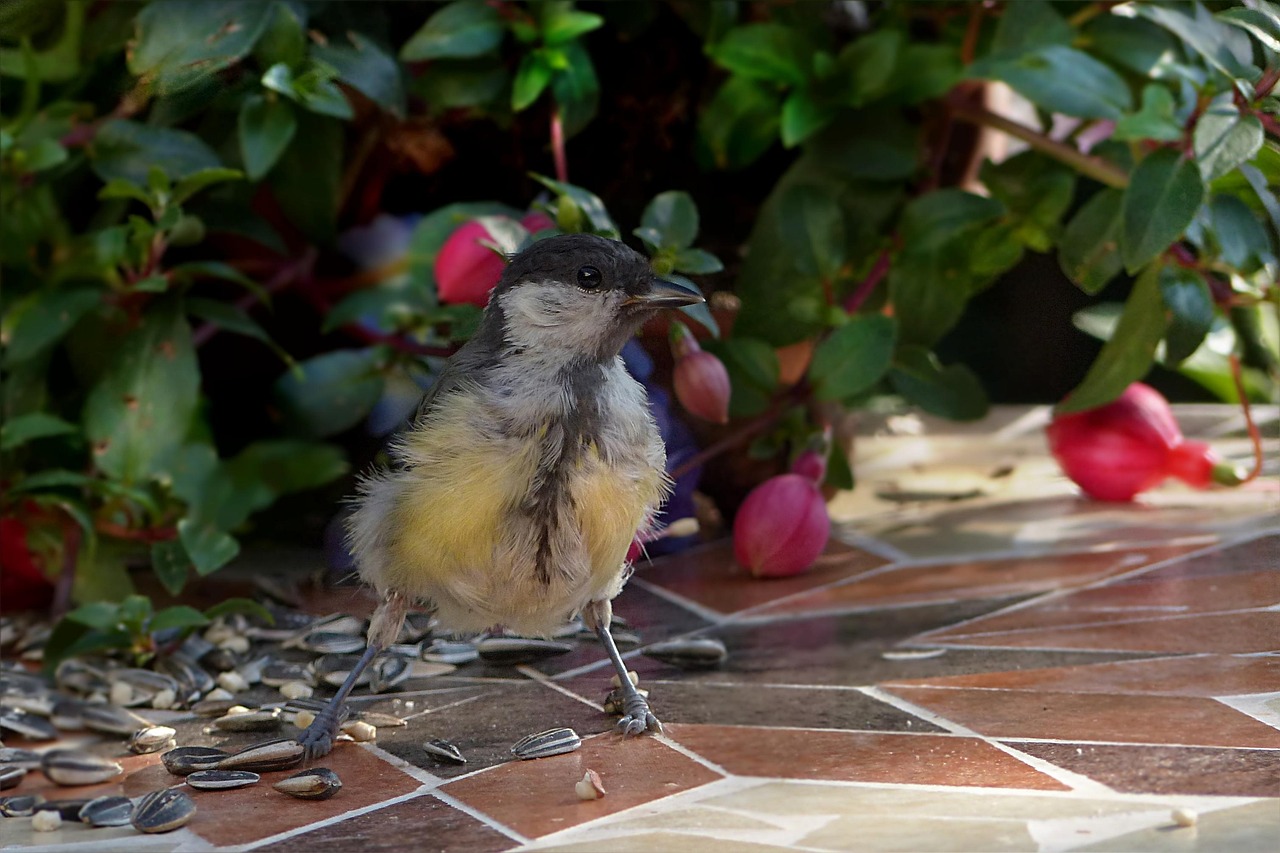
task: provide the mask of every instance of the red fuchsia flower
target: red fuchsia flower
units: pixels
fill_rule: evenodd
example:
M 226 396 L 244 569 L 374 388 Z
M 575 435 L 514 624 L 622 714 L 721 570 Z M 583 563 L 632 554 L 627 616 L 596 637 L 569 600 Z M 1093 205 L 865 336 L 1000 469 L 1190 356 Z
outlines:
M 447 239 L 436 258 L 434 270 L 440 301 L 447 304 L 469 303 L 482 307 L 487 304 L 489 293 L 498 282 L 505 267 L 505 260 L 486 243 L 498 243 L 481 221 L 471 221 L 459 226 Z
M 531 234 L 537 234 L 538 232 L 557 228 L 556 223 L 548 215 L 541 211 L 531 211 L 520 220 L 520 224 Z
M 675 322 L 671 325 L 670 342 L 675 363 L 673 381 L 675 395 L 685 409 L 698 418 L 720 424 L 728 423 L 728 408 L 731 391 L 730 381 L 726 368 L 716 356 L 701 349 L 693 335 L 683 323 Z
M 0 519 L 0 612 L 13 612 L 48 607 L 55 589 L 39 566 L 38 558 L 29 545 L 27 527 L 19 517 L 7 516 Z
M 830 534 L 830 521 L 819 484 L 825 476 L 825 456 L 810 449 L 797 459 L 792 473 L 777 476 L 763 482 L 749 493 L 734 521 L 734 550 L 736 561 L 757 577 L 786 577 L 802 573 L 811 567 L 826 547 Z
M 1086 411 L 1055 416 L 1046 431 L 1050 449 L 1066 475 L 1092 498 L 1105 501 L 1131 501 L 1137 494 L 1155 487 L 1171 476 L 1197 488 L 1206 488 L 1212 484 L 1237 485 L 1241 482 L 1240 471 L 1233 465 L 1223 462 L 1207 444 L 1185 440 L 1166 400 L 1154 389 L 1142 383 L 1133 383 L 1112 403 Z

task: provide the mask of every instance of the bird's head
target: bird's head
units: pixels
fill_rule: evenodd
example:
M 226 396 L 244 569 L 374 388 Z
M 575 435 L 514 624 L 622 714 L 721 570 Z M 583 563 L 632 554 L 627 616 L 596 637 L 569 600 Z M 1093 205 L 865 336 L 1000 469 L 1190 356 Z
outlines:
M 657 278 L 645 257 L 620 242 L 588 234 L 570 234 L 540 240 L 513 257 L 491 296 L 486 320 L 500 323 L 504 342 L 527 351 L 556 352 L 571 358 L 604 361 L 617 355 L 630 337 L 659 310 L 703 302 L 703 297 L 688 288 Z

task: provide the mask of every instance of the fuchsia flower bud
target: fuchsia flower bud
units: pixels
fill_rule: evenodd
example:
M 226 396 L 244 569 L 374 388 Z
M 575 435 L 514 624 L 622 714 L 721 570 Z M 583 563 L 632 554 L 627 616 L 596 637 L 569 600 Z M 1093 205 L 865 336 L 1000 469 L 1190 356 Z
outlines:
M 822 485 L 826 479 L 827 467 L 827 462 L 830 452 L 833 433 L 832 428 L 828 425 L 810 440 L 809 445 L 794 461 L 791 466 L 791 472 L 805 477 L 818 486 Z
M 1066 475 L 1091 497 L 1102 501 L 1131 501 L 1137 494 L 1155 487 L 1169 477 L 1175 477 L 1197 488 L 1206 488 L 1212 484 L 1239 485 L 1242 476 L 1236 467 L 1220 460 L 1214 451 L 1204 443 L 1185 440 L 1167 402 L 1157 391 L 1142 383 L 1133 383 L 1113 402 L 1091 410 L 1056 416 L 1046 430 L 1050 449 Z
M 448 238 L 437 256 L 434 269 L 440 301 L 447 304 L 469 303 L 483 307 L 487 304 L 489 293 L 498 282 L 505 267 L 505 260 L 484 242 L 496 242 L 481 221 L 471 221 L 459 226 Z
M 541 231 L 558 228 L 556 224 L 545 212 L 535 210 L 528 213 L 520 220 L 520 224 L 531 234 L 536 234 Z
M 736 560 L 756 577 L 785 577 L 802 573 L 811 567 L 825 548 L 830 534 L 830 524 L 825 502 L 815 481 L 804 475 L 792 473 L 773 477 L 751 491 L 740 508 L 734 522 L 734 551 Z
M 701 349 L 693 335 L 683 323 L 675 322 L 671 325 L 670 343 L 675 361 L 673 380 L 675 395 L 685 409 L 696 417 L 715 423 L 723 424 L 728 422 L 728 408 L 731 391 L 730 382 L 726 368 L 716 356 Z

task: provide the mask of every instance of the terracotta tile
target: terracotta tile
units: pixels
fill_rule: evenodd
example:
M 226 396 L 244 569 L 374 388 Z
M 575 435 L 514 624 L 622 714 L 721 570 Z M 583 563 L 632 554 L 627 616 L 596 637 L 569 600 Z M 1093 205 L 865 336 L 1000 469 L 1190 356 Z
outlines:
M 1082 585 L 1113 575 L 1132 571 L 1142 565 L 1154 563 L 1189 551 L 1184 547 L 1143 549 L 1136 551 L 1111 551 L 1061 555 L 1047 555 L 1023 559 L 990 560 L 901 568 L 848 582 L 791 599 L 765 609 L 763 613 L 786 612 L 834 611 L 918 603 L 995 598 L 1044 592 Z
M 47 799 L 76 799 L 121 794 L 133 776 L 147 772 L 148 768 L 160 764 L 160 754 L 134 755 L 127 753 L 120 743 L 95 743 L 88 751 L 119 763 L 123 769 L 123 774 L 105 783 L 83 786 L 59 786 L 48 779 L 39 771 L 31 771 L 26 774 L 21 784 L 14 789 L 4 791 L 4 795 L 27 794 L 41 794 Z M 30 744 L 10 738 L 5 740 L 5 745 L 44 751 L 50 743 Z
M 857 575 L 885 564 L 884 558 L 832 539 L 827 550 L 812 570 L 798 576 L 766 580 L 754 579 L 734 561 L 731 541 L 723 540 L 677 555 L 664 558 L 638 570 L 636 577 L 646 583 L 661 587 L 719 613 L 728 614 L 755 607 L 832 582 Z
M 1177 696 L 1095 694 L 893 686 L 885 690 L 986 736 L 1112 742 L 1280 748 L 1280 731 L 1209 698 Z
M 1114 851 L 1118 853 L 1169 853 L 1187 851 L 1246 853 L 1274 853 L 1277 839 L 1280 835 L 1280 810 L 1273 799 L 1200 815 L 1196 825 L 1190 828 L 1179 828 L 1169 822 L 1156 827 L 1130 833 L 1085 847 L 1074 848 L 1081 851 Z
M 354 850 L 369 853 L 404 851 L 409 839 L 414 839 L 413 848 L 418 851 L 466 850 L 470 853 L 485 853 L 511 849 L 517 845 L 511 838 L 433 796 L 428 794 L 354 817 L 254 849 L 274 853 L 343 853 Z
M 338 744 L 330 755 L 312 765 L 328 767 L 336 772 L 343 781 L 343 788 L 332 798 L 322 801 L 302 801 L 275 791 L 270 785 L 297 770 L 262 774 L 262 781 L 254 786 L 228 791 L 188 791 L 197 804 L 197 813 L 188 827 L 215 846 L 246 844 L 415 791 L 421 784 L 373 753 L 355 744 Z M 135 796 L 181 782 L 160 766 L 153 766 L 131 776 L 124 785 L 124 795 Z
M 494 818 L 498 822 L 529 838 L 536 838 L 715 781 L 723 777 L 652 737 L 627 738 L 611 734 L 586 739 L 581 749 L 568 754 L 530 761 L 517 761 L 445 784 L 442 792 Z M 599 772 L 608 795 L 598 800 L 584 802 L 575 795 L 574 786 L 589 768 Z
M 1066 743 L 1013 743 L 1012 747 L 1093 779 L 1123 793 L 1137 793 L 1261 797 L 1280 797 L 1280 751 L 1271 750 L 1080 744 Z
M 1280 611 L 1252 611 L 1136 620 L 1126 622 L 1075 626 L 997 633 L 929 637 L 931 643 L 1007 648 L 1071 649 L 1092 649 L 1102 651 L 1141 651 L 1167 653 L 1187 653 L 1208 652 L 1234 654 L 1250 654 L 1280 650 Z
M 932 734 L 912 735 L 896 733 L 855 732 L 702 725 L 675 725 L 668 727 L 672 739 L 736 775 L 797 779 L 1063 790 L 1066 786 L 978 739 Z
M 1047 690 L 1072 693 L 1149 694 L 1208 697 L 1280 691 L 1280 657 L 1238 657 L 1215 655 L 1194 656 L 1127 661 L 1045 669 L 1020 670 L 890 682 L 899 685 L 930 687 L 983 688 L 1002 690 Z

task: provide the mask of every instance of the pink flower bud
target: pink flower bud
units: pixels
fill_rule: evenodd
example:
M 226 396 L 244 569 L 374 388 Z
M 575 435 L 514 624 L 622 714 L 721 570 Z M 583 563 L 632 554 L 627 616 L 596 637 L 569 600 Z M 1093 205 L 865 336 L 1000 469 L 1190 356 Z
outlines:
M 550 229 L 554 229 L 558 226 L 548 215 L 541 211 L 531 211 L 520 220 L 521 225 L 531 234 Z
M 791 466 L 791 472 L 804 477 L 817 485 L 821 485 L 825 479 L 827 464 L 825 455 L 813 450 L 806 450 L 798 456 Z
M 496 242 L 481 222 L 471 221 L 459 226 L 448 238 L 437 256 L 434 269 L 440 301 L 447 304 L 471 303 L 482 307 L 487 304 L 489 293 L 498 282 L 505 267 L 505 262 L 501 256 L 482 242 Z
M 1131 501 L 1137 494 L 1155 487 L 1169 477 L 1175 477 L 1197 488 L 1205 488 L 1215 482 L 1226 485 L 1239 484 L 1240 476 L 1234 466 L 1222 462 L 1207 444 L 1184 440 L 1167 401 L 1156 391 L 1143 383 L 1133 383 L 1112 403 L 1086 411 L 1055 416 L 1046 431 L 1051 452 L 1069 478 L 1091 497 L 1106 501 Z
M 731 392 L 729 376 L 723 363 L 713 354 L 702 351 L 693 335 L 683 323 L 676 322 L 671 325 L 671 345 L 675 363 L 673 382 L 675 395 L 684 408 L 696 417 L 715 423 L 728 423 L 728 408 Z
M 785 577 L 802 573 L 811 567 L 827 545 L 830 532 L 830 522 L 822 495 L 813 481 L 798 474 L 786 474 L 771 478 L 758 486 L 749 494 L 739 510 L 734 523 L 734 551 L 736 560 L 756 577 Z

